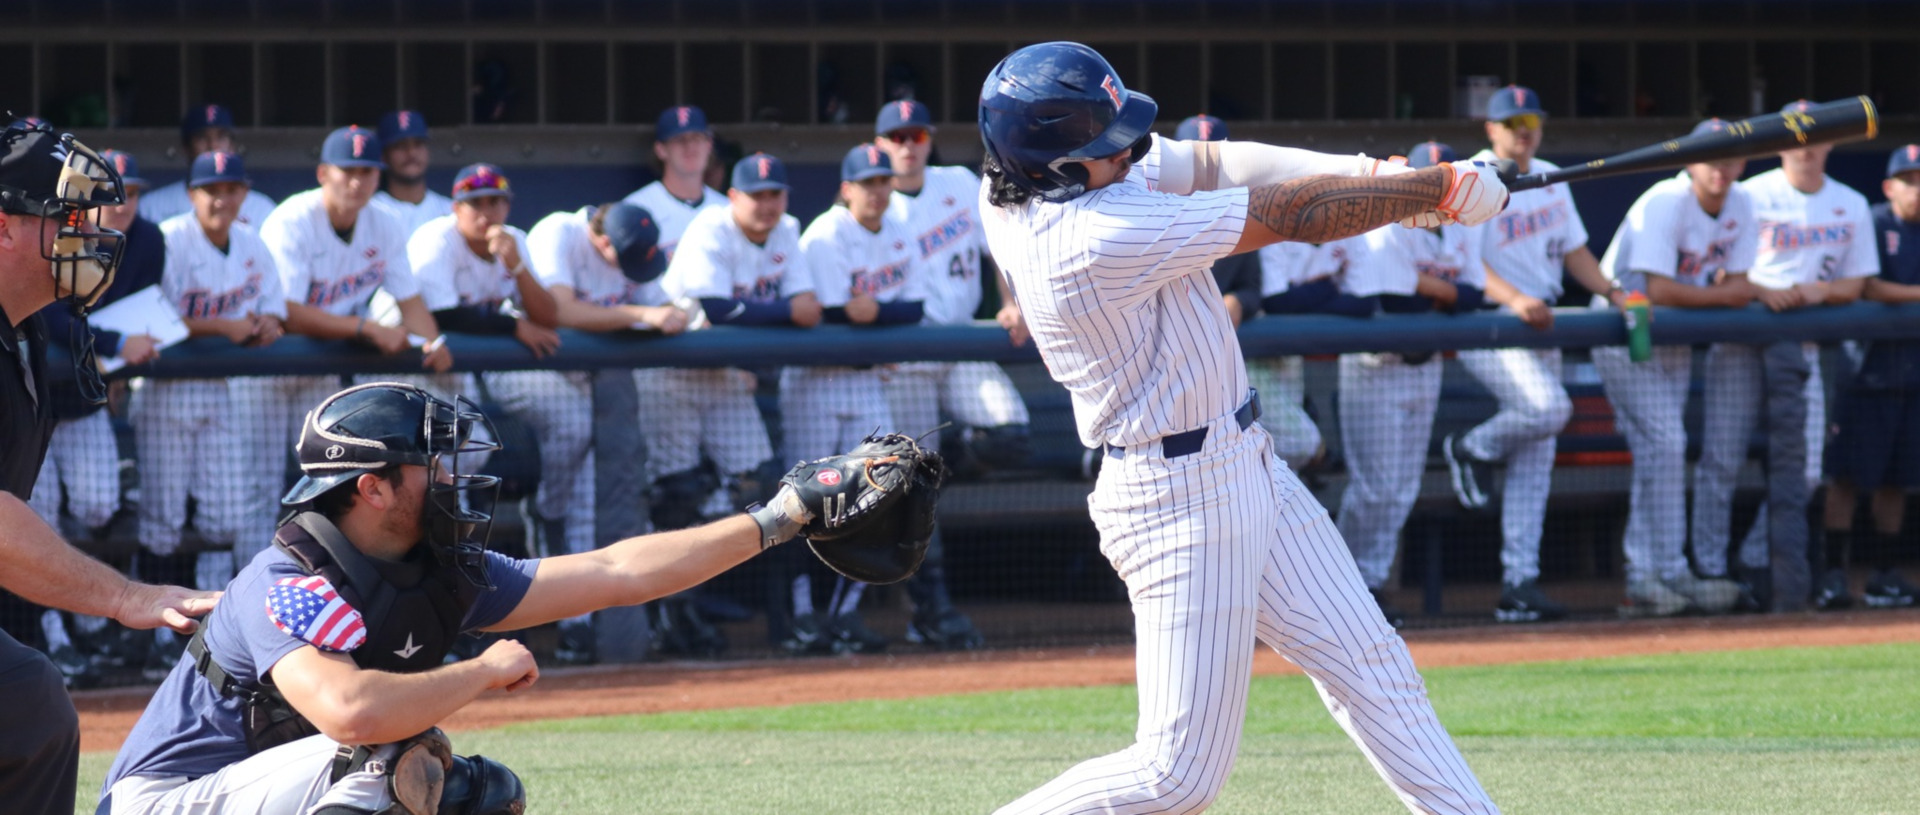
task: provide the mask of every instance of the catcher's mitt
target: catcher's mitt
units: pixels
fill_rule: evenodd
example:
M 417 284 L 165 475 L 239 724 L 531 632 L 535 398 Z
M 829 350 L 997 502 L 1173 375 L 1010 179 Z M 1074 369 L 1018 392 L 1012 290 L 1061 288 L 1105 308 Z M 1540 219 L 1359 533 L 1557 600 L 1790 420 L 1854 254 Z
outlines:
M 921 447 L 914 438 L 899 434 L 869 436 L 847 454 L 801 463 L 782 478 L 814 516 L 802 530 L 815 554 L 832 569 L 850 578 L 874 584 L 895 583 L 910 576 L 920 567 L 933 531 L 935 507 L 948 471 L 938 454 Z

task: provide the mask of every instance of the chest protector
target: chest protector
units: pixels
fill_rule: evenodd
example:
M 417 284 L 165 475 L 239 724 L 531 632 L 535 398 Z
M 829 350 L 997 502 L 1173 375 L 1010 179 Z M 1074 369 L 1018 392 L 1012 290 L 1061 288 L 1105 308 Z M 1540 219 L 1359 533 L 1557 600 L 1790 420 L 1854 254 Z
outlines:
M 279 528 L 273 543 L 308 574 L 325 577 L 348 604 L 361 613 L 367 638 L 349 654 L 360 668 L 400 673 L 420 673 L 441 665 L 461 632 L 461 623 L 481 590 L 455 570 L 430 557 L 394 563 L 368 557 L 353 546 L 329 520 L 317 513 L 304 511 Z M 187 645 L 196 668 L 225 697 L 242 699 L 250 753 L 258 752 L 320 732 L 288 704 L 266 676 L 255 683 L 241 683 L 220 667 L 205 644 L 205 624 Z

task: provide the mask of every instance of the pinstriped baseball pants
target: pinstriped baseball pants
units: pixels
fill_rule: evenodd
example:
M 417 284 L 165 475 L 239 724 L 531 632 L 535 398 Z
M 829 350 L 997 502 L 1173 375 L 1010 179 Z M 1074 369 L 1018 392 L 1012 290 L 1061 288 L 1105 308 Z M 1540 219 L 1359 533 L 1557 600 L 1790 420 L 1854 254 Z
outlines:
M 1243 432 L 1228 417 L 1214 423 L 1200 452 L 1177 459 L 1163 458 L 1156 442 L 1109 455 L 1089 504 L 1106 554 L 1128 587 L 1136 622 L 1139 717 L 1133 746 L 1084 762 L 1004 808 L 999 813 L 1186 813 L 1202 811 L 1217 797 L 1234 763 L 1244 724 L 1256 637 L 1307 672 L 1327 708 L 1404 805 L 1414 812 L 1485 813 L 1498 812 L 1438 720 L 1404 643 L 1380 615 L 1331 519 L 1272 452 L 1271 438 L 1257 424 Z

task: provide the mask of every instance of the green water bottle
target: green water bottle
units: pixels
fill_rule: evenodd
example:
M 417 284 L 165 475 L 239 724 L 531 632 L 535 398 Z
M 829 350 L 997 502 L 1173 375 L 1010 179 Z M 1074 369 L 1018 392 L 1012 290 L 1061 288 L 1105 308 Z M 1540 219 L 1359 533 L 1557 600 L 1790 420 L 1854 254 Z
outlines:
M 1630 361 L 1643 363 L 1652 357 L 1652 346 L 1650 333 L 1651 311 L 1650 301 L 1644 294 L 1636 291 L 1627 293 L 1624 318 L 1628 336 L 1628 349 Z

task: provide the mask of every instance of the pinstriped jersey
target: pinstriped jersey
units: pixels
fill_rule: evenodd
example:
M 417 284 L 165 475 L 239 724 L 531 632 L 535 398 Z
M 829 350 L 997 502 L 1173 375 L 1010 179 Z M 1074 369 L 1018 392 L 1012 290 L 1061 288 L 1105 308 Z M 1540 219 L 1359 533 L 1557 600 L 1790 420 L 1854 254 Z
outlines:
M 1447 282 L 1485 288 L 1485 275 L 1480 256 L 1481 227 L 1450 224 L 1434 230 L 1389 225 L 1341 242 L 1346 249 L 1347 261 L 1341 282 L 1342 290 L 1357 297 L 1379 295 L 1414 295 L 1419 275 L 1429 275 Z
M 160 284 L 162 296 L 183 319 L 243 319 L 254 313 L 286 317 L 286 301 L 273 257 L 252 227 L 236 222 L 229 227 L 227 251 L 214 247 L 192 213 L 174 217 L 159 226 L 165 237 L 165 265 Z
M 916 195 L 894 191 L 886 216 L 902 223 L 917 247 L 927 273 L 924 322 L 931 324 L 956 324 L 970 321 L 979 308 L 983 293 L 980 279 L 985 242 L 981 228 L 978 196 L 979 178 L 967 168 L 954 166 L 931 166 L 926 168 L 924 185 Z
M 516 293 L 512 270 L 499 257 L 483 258 L 476 254 L 458 230 L 455 215 L 448 215 L 429 221 L 414 232 L 407 245 L 408 257 L 420 286 L 422 300 L 431 312 L 460 306 L 486 306 L 496 309 L 503 303 L 512 300 Z M 504 230 L 513 238 L 523 261 L 530 256 L 524 232 L 515 227 L 505 225 Z
M 834 205 L 811 222 L 800 238 L 800 247 L 820 305 L 827 308 L 843 306 L 855 295 L 868 295 L 880 302 L 925 300 L 925 273 L 918 248 L 913 245 L 903 223 L 883 217 L 878 233 L 870 231 L 860 224 L 846 207 Z
M 729 202 L 725 195 L 710 188 L 702 187 L 702 200 L 696 205 L 690 205 L 672 195 L 661 182 L 655 181 L 624 197 L 623 202 L 644 208 L 652 215 L 659 230 L 658 246 L 670 260 L 687 227 L 700 212 L 717 207 L 724 208 Z
M 564 285 L 571 289 L 576 300 L 604 307 L 619 305 L 665 305 L 668 299 L 658 280 L 639 285 L 626 277 L 616 265 L 608 262 L 590 242 L 590 222 L 595 206 L 572 212 L 555 212 L 540 220 L 526 238 L 523 251 L 532 272 L 545 287 Z
M 1522 293 L 1550 304 L 1561 295 L 1565 255 L 1588 244 L 1589 236 L 1566 183 L 1511 193 L 1507 208 L 1483 225 L 1482 257 L 1487 266 Z M 1557 165 L 1535 157 L 1530 163 L 1528 173 L 1541 173 L 1559 169 Z M 1490 150 L 1483 150 L 1474 156 L 1474 160 L 1491 161 L 1497 159 Z
M 1119 182 L 1066 202 L 1035 201 L 1007 207 L 991 207 L 980 190 L 983 225 L 994 259 L 1009 276 L 1034 339 L 1051 375 L 1070 391 L 1078 433 L 1085 445 L 1137 445 L 1206 425 L 1235 411 L 1246 397 L 1248 384 L 1240 348 L 1210 269 L 1214 262 L 1232 252 L 1245 226 L 1248 190 L 1240 188 L 1178 196 L 1156 191 L 1161 140 L 1156 136 L 1150 153 Z
M 1601 260 L 1602 272 L 1628 290 L 1647 291 L 1645 273 L 1656 274 L 1686 286 L 1709 287 L 1721 271 L 1738 273 L 1752 270 L 1756 259 L 1758 227 L 1749 193 L 1739 184 L 1733 184 L 1718 215 L 1709 215 L 1700 206 L 1689 176 L 1684 172 L 1655 184 L 1631 206 Z
M 291 196 L 270 215 L 259 232 L 278 265 L 287 299 L 337 315 L 366 316 L 368 302 L 376 288 L 384 288 L 397 300 L 405 300 L 420 293 L 404 249 L 408 238 L 405 225 L 388 209 L 370 205 L 360 209 L 350 240 L 343 241 L 331 226 L 318 188 Z
M 1820 191 L 1809 195 L 1793 188 L 1782 169 L 1775 169 L 1739 183 L 1753 198 L 1754 213 L 1759 222 L 1758 250 L 1749 278 L 1754 284 L 1780 290 L 1799 284 L 1878 275 L 1880 262 L 1870 236 L 1875 234 L 1869 207 L 1863 195 L 1827 176 Z
M 800 252 L 798 220 L 784 214 L 762 245 L 751 242 L 733 219 L 731 207 L 718 207 L 702 211 L 689 225 L 674 256 L 660 282 L 672 298 L 724 298 L 752 302 L 773 302 L 813 290 L 812 281 Z
M 428 222 L 453 213 L 453 201 L 446 196 L 428 190 L 420 203 L 414 204 L 397 199 L 384 190 L 375 193 L 373 203 L 387 208 L 399 218 L 407 227 L 409 234 L 416 232 Z

